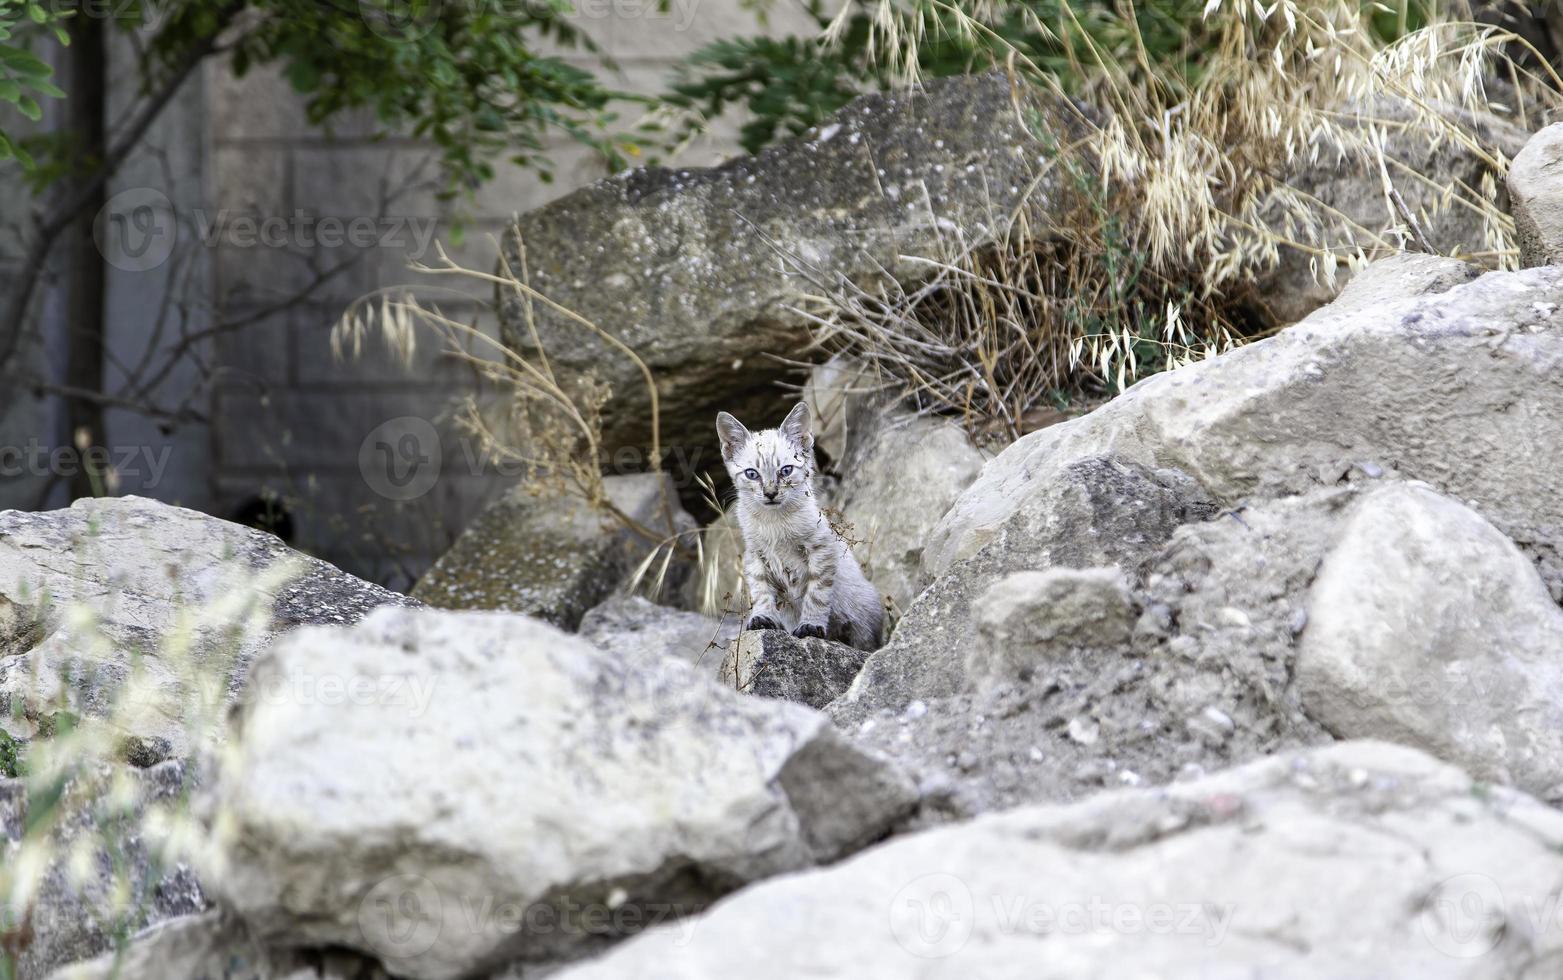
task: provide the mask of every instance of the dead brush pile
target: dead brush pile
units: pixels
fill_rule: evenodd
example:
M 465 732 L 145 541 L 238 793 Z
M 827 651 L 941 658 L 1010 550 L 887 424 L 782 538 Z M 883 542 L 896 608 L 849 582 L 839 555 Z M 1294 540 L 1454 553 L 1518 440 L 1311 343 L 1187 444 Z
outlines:
M 1370 21 L 1392 9 L 1342 0 L 1209 0 L 1197 30 L 1198 59 L 1152 59 L 1137 42 L 1135 8 L 1121 5 L 1123 47 L 1104 50 L 1085 29 L 1069 30 L 1067 3 L 1059 30 L 1040 23 L 1074 67 L 1069 86 L 1011 46 L 1006 65 L 1016 83 L 1085 105 L 1086 139 L 1048 149 L 1068 194 L 1018 210 L 998 234 L 975 243 L 958 228 L 938 254 L 899 257 L 929 270 L 918 286 L 863 288 L 818 274 L 782 251 L 782 261 L 816 287 L 804 313 L 814 319 L 819 347 L 863 357 L 921 410 L 962 417 L 970 430 L 1012 440 L 1073 399 L 1113 394 L 1139 378 L 1285 327 L 1259 284 L 1287 260 L 1327 293 L 1340 272 L 1389 251 L 1405 249 L 1454 254 L 1490 269 L 1515 266 L 1514 227 L 1501 195 L 1514 139 L 1540 126 L 1563 104 L 1563 82 L 1518 34 L 1471 19 L 1470 11 L 1454 4 L 1389 40 Z M 906 48 L 925 36 L 922 5 L 883 2 L 876 12 L 880 43 L 895 47 L 899 64 L 916 65 Z M 1317 190 L 1341 174 L 1361 182 L 1374 217 L 1366 221 Z M 1001 21 L 1013 23 L 1015 4 L 984 4 L 952 22 L 975 37 Z M 1480 177 L 1470 180 L 1427 171 L 1440 154 L 1459 153 L 1478 160 Z M 1438 232 L 1453 222 L 1467 233 L 1458 240 Z

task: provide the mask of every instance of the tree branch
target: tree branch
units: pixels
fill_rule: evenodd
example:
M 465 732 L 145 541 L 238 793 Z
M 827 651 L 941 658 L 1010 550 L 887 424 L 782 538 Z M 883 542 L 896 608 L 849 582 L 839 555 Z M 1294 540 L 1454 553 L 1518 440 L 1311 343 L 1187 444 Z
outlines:
M 151 96 L 141 109 L 121 131 L 94 172 L 73 182 L 38 221 L 36 234 L 19 271 L 16 288 L 0 310 L 0 323 L 12 327 L 0 355 L 0 369 L 4 368 L 14 355 L 22 333 L 22 326 L 37 282 L 60 235 L 81 217 L 103 187 L 140 143 L 148 130 L 187 79 L 206 58 L 219 50 L 219 37 L 223 30 L 244 7 L 242 0 L 229 0 L 217 11 L 218 27 L 210 35 L 184 52 L 171 71 L 163 87 Z

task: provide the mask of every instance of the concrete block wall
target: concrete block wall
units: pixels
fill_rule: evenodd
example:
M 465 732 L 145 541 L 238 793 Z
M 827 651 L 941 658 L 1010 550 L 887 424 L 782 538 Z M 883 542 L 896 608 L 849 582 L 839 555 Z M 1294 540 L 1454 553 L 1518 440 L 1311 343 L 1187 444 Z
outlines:
M 208 79 L 212 213 L 223 218 L 282 218 L 291 222 L 280 244 L 257 244 L 229 231 L 212 243 L 214 303 L 222 320 L 250 324 L 216 338 L 222 377 L 213 392 L 211 510 L 227 516 L 272 495 L 281 496 L 292 518 L 295 544 L 360 574 L 406 589 L 480 509 L 514 480 L 475 463 L 476 450 L 449 419 L 453 400 L 476 389 L 471 371 L 439 355 L 433 337 L 424 336 L 409 370 L 372 345 L 364 358 L 346 363 L 331 356 L 330 328 L 351 302 L 384 287 L 411 286 L 455 318 L 493 332 L 492 319 L 471 300 L 492 295 L 481 283 L 451 292 L 405 268 L 418 251 L 430 229 L 461 264 L 487 270 L 495 260 L 493 242 L 511 217 L 606 175 L 605 163 L 586 148 L 565 139 L 550 147 L 555 182 L 507 165 L 476 195 L 461 246 L 450 245 L 451 214 L 434 199 L 437 176 L 429 149 L 407 139 L 373 139 L 374 127 L 362 118 L 337 120 L 329 133 L 305 124 L 302 102 L 275 70 L 259 69 L 239 80 L 215 66 Z M 620 88 L 658 92 L 675 64 L 714 39 L 759 31 L 754 15 L 738 0 L 671 0 L 665 12 L 650 0 L 576 0 L 574 19 L 621 67 Z M 325 247 L 309 238 L 322 218 L 371 219 L 382 243 Z M 675 162 L 689 167 L 716 163 L 736 153 L 738 120 L 727 120 Z M 381 469 L 439 457 L 439 476 L 424 492 L 407 500 Z M 769 25 L 777 33 L 808 32 L 808 19 L 778 6 Z M 426 446 L 425 430 L 412 419 L 429 422 L 440 445 Z M 287 302 L 307 291 L 306 302 Z
M 144 379 L 144 400 L 164 406 L 189 404 L 204 416 L 208 396 L 201 365 L 211 363 L 211 345 L 195 336 L 211 321 L 210 258 L 198 244 L 191 221 L 208 197 L 207 89 L 204 78 L 194 77 L 181 86 L 106 188 L 111 210 L 135 223 L 103 222 L 98 232 L 106 266 L 105 393 L 120 395 L 128 372 Z M 70 460 L 59 455 L 73 444 L 61 402 L 48 386 L 63 383 L 67 335 L 63 249 L 58 249 L 34 296 L 36 316 L 25 332 L 18 324 L 0 324 L 0 340 L 20 335 L 21 354 L 0 374 L 0 507 L 43 508 L 66 506 Z M 211 430 L 198 418 L 178 423 L 112 407 L 105 410 L 105 432 L 94 435 L 108 449 L 119 476 L 114 493 L 147 495 L 198 508 L 211 509 Z M 0 165 L 0 291 L 13 288 L 25 242 L 31 239 L 29 215 L 36 205 L 15 163 Z M 114 34 L 108 57 L 108 112 L 114 121 L 128 117 L 139 94 L 137 53 L 127 37 Z M 65 102 L 43 99 L 44 117 L 33 129 L 48 131 L 63 126 Z M 5 123 L 13 134 L 27 132 L 27 123 L 12 112 Z M 64 64 L 58 48 L 45 44 L 38 52 L 54 59 L 58 75 Z

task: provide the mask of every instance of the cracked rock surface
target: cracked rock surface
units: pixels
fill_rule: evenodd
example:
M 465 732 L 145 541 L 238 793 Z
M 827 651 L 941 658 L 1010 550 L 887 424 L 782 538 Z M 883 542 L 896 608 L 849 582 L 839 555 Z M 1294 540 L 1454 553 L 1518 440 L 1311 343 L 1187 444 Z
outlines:
M 825 974 L 862 978 L 995 978 L 1412 976 L 1434 978 L 1541 978 L 1563 970 L 1563 935 L 1547 917 L 1563 869 L 1563 815 L 1518 792 L 1489 787 L 1416 751 L 1379 742 L 1350 742 L 1278 756 L 1165 790 L 1123 790 L 1068 806 L 1037 806 L 892 840 L 835 866 L 761 883 L 712 908 L 687 935 L 665 929 L 639 937 L 593 962 L 562 973 L 561 980 L 601 980 L 648 976 L 677 980 L 789 978 Z
M 190 510 L 139 497 L 80 499 L 69 508 L 45 512 L 0 511 L 0 731 L 23 742 L 53 730 L 58 712 L 110 723 L 124 742 L 124 760 L 143 766 L 186 755 L 220 735 L 220 711 L 237 693 L 248 662 L 277 634 L 303 624 L 352 624 L 378 605 L 417 605 L 411 600 L 290 549 L 274 536 Z M 132 679 L 139 685 L 137 704 L 109 712 L 120 690 Z
M 376 956 L 396 976 L 448 980 L 517 961 L 528 963 L 576 958 L 649 925 L 686 916 L 745 883 L 841 857 L 881 837 L 914 803 L 913 787 L 894 767 L 843 738 L 822 714 L 798 705 L 738 695 L 671 658 L 617 658 L 535 620 L 508 614 L 421 609 L 379 611 L 351 629 L 309 628 L 290 633 L 257 662 L 251 684 L 259 691 L 295 692 L 326 658 L 352 698 L 247 698 L 209 800 L 217 839 L 202 880 L 264 940 L 310 946 L 344 946 Z

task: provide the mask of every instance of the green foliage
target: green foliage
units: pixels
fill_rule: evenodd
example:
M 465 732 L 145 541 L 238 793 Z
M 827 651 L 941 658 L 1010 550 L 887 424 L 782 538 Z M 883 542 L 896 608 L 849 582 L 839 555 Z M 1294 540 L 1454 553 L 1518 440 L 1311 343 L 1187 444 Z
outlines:
M 743 146 L 750 152 L 821 123 L 859 93 L 896 87 L 921 78 L 959 75 L 1007 64 L 1053 77 L 1064 91 L 1079 95 L 1103 80 L 1096 66 L 1106 62 L 1122 66 L 1129 80 L 1149 80 L 1185 91 L 1196 84 L 1217 52 L 1218 32 L 1208 29 L 1204 0 L 1009 0 L 986 4 L 961 3 L 956 0 L 852 0 L 846 7 L 807 0 L 807 11 L 819 30 L 809 36 L 730 38 L 706 46 L 683 65 L 663 101 L 683 112 L 679 138 L 685 138 L 722 113 L 741 106 L 751 117 L 740 133 Z M 1394 6 L 1363 0 L 1362 8 L 1373 12 L 1373 30 L 1387 41 L 1427 23 L 1424 0 L 1400 0 Z
M 17 778 L 22 772 L 21 744 L 7 734 L 4 730 L 0 730 L 0 778 Z
M 752 153 L 773 140 L 815 126 L 863 91 L 888 88 L 923 77 L 940 77 L 984 70 L 1004 63 L 1014 51 L 1075 89 L 1085 79 L 1074 54 L 1083 40 L 1114 57 L 1132 60 L 1142 55 L 1162 64 L 1185 60 L 1197 71 L 1196 44 L 1203 0 L 1154 0 L 1129 6 L 1098 0 L 1023 0 L 991 5 L 994 16 L 979 22 L 962 10 L 963 5 L 936 0 L 911 0 L 895 6 L 895 17 L 885 18 L 880 0 L 857 0 L 832 16 L 822 0 L 808 0 L 809 14 L 820 30 L 810 37 L 726 39 L 701 49 L 684 65 L 664 101 L 686 111 L 685 129 L 692 129 L 734 107 L 743 106 L 753 118 L 740 133 L 744 147 Z
M 294 88 L 307 95 L 309 120 L 321 124 L 346 109 L 369 108 L 386 128 L 405 129 L 439 147 L 454 190 L 473 187 L 494 174 L 489 158 L 508 151 L 513 161 L 551 177 L 544 152 L 548 137 L 561 134 L 596 147 L 617 167 L 639 149 L 605 134 L 616 118 L 609 103 L 631 97 L 605 87 L 592 72 L 531 49 L 536 40 L 596 52 L 592 44 L 564 17 L 569 8 L 562 2 L 509 3 L 372 0 L 356 6 L 364 15 L 345 16 L 337 6 L 312 0 L 269 0 L 251 4 L 273 12 L 234 49 L 234 68 L 241 74 L 252 64 L 280 60 Z
M 25 36 L 46 29 L 62 44 L 69 44 L 69 37 L 60 22 L 69 14 L 59 12 L 56 8 L 27 0 L 0 0 L 0 102 L 34 123 L 41 119 L 43 110 L 37 98 L 62 98 L 66 94 L 51 81 L 53 69 L 30 50 Z M 0 126 L 0 161 L 15 159 L 29 171 L 36 165 L 31 155 Z
M 387 131 L 409 132 L 437 146 L 448 177 L 447 197 L 473 188 L 493 175 L 491 159 L 502 153 L 550 178 L 545 151 L 551 138 L 565 136 L 594 146 L 616 167 L 641 151 L 635 143 L 608 134 L 616 118 L 610 104 L 633 97 L 608 87 L 591 71 L 535 49 L 544 41 L 553 50 L 597 50 L 567 19 L 570 7 L 562 0 L 494 4 L 483 0 L 358 0 L 348 3 L 322 3 L 317 0 L 232 0 L 228 2 L 125 0 L 112 6 L 116 29 L 151 33 L 142 50 L 141 82 L 145 91 L 156 92 L 213 49 L 220 33 L 237 75 L 261 64 L 279 64 L 293 87 L 306 96 L 310 122 L 325 124 L 346 110 L 367 109 Z M 36 92 L 56 97 L 64 94 L 47 82 L 48 67 L 24 48 L 4 45 L 7 34 L 0 30 L 0 71 L 0 97 L 36 119 L 36 102 L 21 90 L 20 77 Z M 82 155 L 66 132 L 28 141 L 40 158 L 34 183 L 48 183 L 69 171 L 66 163 Z M 0 28 L 26 17 L 38 23 L 35 3 L 0 0 Z M 5 136 L 0 118 L 0 148 L 21 149 Z M 62 28 L 54 28 L 61 43 L 69 41 Z

